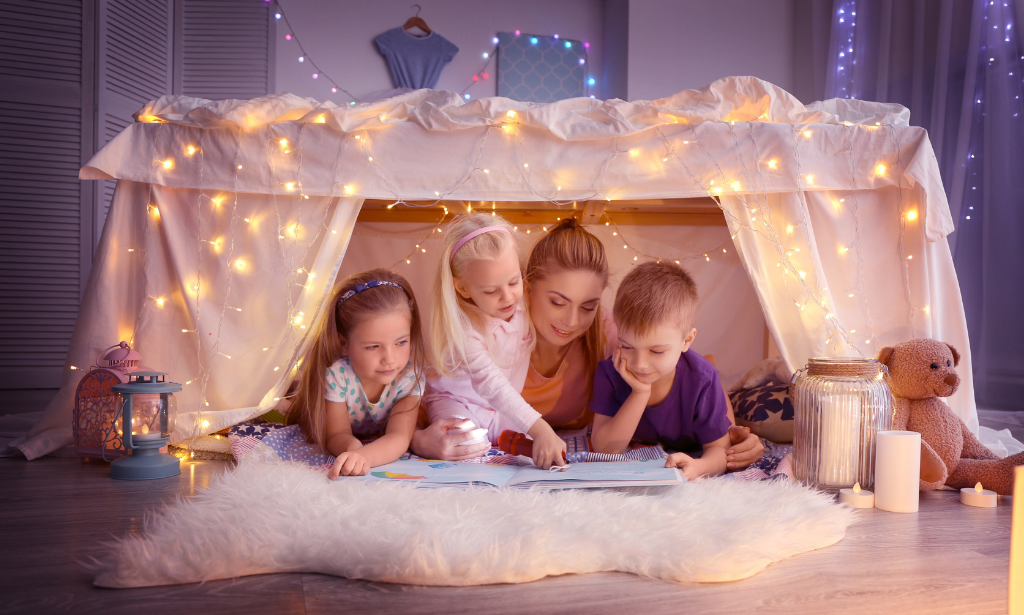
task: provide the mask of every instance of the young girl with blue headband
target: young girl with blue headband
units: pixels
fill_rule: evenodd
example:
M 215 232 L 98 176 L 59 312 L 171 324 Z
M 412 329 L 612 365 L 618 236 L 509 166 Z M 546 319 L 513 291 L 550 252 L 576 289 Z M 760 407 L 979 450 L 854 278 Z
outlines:
M 441 261 L 434 287 L 434 303 L 430 335 L 436 373 L 429 377 L 425 405 L 431 422 L 448 418 L 462 418 L 484 431 L 493 443 L 505 429 L 527 433 L 533 440 L 533 462 L 543 468 L 563 464 L 562 455 L 567 445 L 521 396 L 528 369 L 534 338 L 531 321 L 523 306 L 523 288 L 518 232 L 501 216 L 479 213 L 459 216 L 450 223 L 444 237 Z
M 423 369 L 427 361 L 418 307 L 412 289 L 404 277 L 385 269 L 374 269 L 348 278 L 335 287 L 312 332 L 313 343 L 302 364 L 303 371 L 296 397 L 287 417 L 288 423 L 301 425 L 308 441 L 336 457 L 328 478 L 366 474 L 370 468 L 395 461 L 408 449 L 416 424 L 424 383 Z M 381 436 L 366 445 L 360 440 L 377 435 Z

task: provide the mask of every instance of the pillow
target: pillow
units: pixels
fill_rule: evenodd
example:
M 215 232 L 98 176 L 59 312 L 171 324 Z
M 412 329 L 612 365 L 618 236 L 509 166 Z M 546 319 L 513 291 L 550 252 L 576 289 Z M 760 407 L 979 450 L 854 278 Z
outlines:
M 793 441 L 793 429 L 794 409 L 788 385 L 768 385 L 730 392 L 730 400 L 734 408 L 736 424 L 750 428 L 755 435 L 777 443 L 788 443 Z

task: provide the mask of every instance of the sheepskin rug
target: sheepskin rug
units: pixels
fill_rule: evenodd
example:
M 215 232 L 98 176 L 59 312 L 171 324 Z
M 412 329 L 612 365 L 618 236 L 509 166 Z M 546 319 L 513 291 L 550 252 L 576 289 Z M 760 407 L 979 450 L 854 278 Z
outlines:
M 213 479 L 209 489 L 149 516 L 143 532 L 111 543 L 107 552 L 88 564 L 98 586 L 124 588 L 197 582 L 266 573 L 306 572 L 405 584 L 457 586 L 534 581 L 547 576 L 617 570 L 673 582 L 722 582 L 746 578 L 789 556 L 836 544 L 853 520 L 853 510 L 834 504 L 829 496 L 793 484 L 712 479 L 672 487 L 608 490 L 519 491 L 488 488 L 418 489 L 406 484 L 329 481 L 324 474 L 301 464 L 250 461 Z

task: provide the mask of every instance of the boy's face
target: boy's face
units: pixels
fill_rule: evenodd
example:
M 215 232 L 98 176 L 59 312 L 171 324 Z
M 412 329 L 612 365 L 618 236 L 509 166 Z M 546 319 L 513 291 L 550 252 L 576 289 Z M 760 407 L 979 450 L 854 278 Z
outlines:
M 620 328 L 618 332 L 619 345 L 626 362 L 626 367 L 641 383 L 652 384 L 662 379 L 674 377 L 676 366 L 681 354 L 689 349 L 696 335 L 696 328 L 686 330 L 677 324 L 665 323 L 652 329 L 642 336 L 627 328 Z

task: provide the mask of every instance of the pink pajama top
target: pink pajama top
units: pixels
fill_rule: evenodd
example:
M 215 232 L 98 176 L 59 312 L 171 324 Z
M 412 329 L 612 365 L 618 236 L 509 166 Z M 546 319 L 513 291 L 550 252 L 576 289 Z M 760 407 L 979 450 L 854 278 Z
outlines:
M 471 411 L 477 408 L 495 411 L 522 433 L 526 433 L 541 415 L 524 400 L 521 394 L 529 367 L 532 342 L 525 311 L 520 305 L 509 322 L 488 316 L 485 335 L 472 328 L 467 337 L 467 364 L 451 377 L 443 377 L 433 372 L 427 379 L 427 392 L 423 401 L 429 406 L 432 400 L 451 400 L 466 406 Z M 492 359 L 484 335 L 491 339 L 497 360 Z

